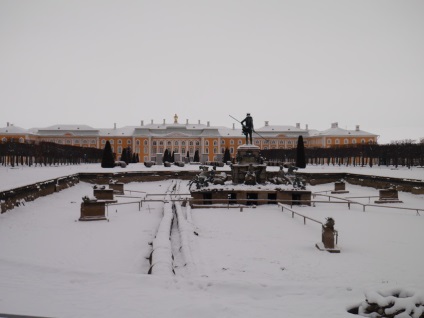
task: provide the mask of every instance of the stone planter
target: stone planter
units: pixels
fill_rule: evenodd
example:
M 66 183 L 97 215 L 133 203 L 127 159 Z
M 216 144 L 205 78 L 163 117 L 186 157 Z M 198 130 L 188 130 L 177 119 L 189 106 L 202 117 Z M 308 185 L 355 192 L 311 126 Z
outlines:
M 334 191 L 333 191 L 330 193 L 336 194 L 345 193 L 349 193 L 349 191 L 346 191 L 346 186 L 345 182 L 335 182 L 334 187 Z
M 93 189 L 93 195 L 99 200 L 114 201 L 114 190 L 112 189 Z
M 382 203 L 401 203 L 403 202 L 399 200 L 398 195 L 398 191 L 395 189 L 383 189 L 379 190 L 379 199 L 374 202 L 379 204 Z
M 81 214 L 79 220 L 80 221 L 86 221 L 103 220 L 107 220 L 105 213 L 105 201 L 87 201 L 81 203 L 81 208 L 80 212 Z

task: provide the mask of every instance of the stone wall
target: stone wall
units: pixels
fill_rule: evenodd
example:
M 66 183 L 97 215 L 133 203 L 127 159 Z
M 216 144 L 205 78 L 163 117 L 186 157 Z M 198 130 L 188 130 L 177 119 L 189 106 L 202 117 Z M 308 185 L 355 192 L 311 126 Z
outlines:
M 1 213 L 11 210 L 16 206 L 24 205 L 25 202 L 32 201 L 39 197 L 45 196 L 62 190 L 71 187 L 79 182 L 78 174 L 68 176 L 49 180 L 21 187 L 15 188 L 14 189 L 0 192 L 0 207 Z

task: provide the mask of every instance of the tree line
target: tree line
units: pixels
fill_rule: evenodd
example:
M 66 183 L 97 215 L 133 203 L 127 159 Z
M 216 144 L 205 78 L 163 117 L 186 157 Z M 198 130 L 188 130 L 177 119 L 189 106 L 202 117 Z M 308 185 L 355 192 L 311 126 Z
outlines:
M 413 166 L 424 166 L 424 143 L 416 143 L 400 142 L 398 143 L 386 144 L 382 145 L 376 144 L 370 144 L 344 145 L 336 147 L 326 148 L 304 148 L 305 159 L 307 164 L 323 165 L 325 164 L 329 165 L 362 166 L 368 165 L 372 167 L 374 165 L 397 166 L 405 166 L 409 168 Z M 284 163 L 288 162 L 295 163 L 298 155 L 296 147 L 292 149 L 270 149 L 261 151 L 261 155 L 269 162 Z
M 101 161 L 102 157 L 102 150 L 94 148 L 80 147 L 67 145 L 63 145 L 50 142 L 28 142 L 24 143 L 14 142 L 4 142 L 0 144 L 0 164 L 4 166 L 10 166 L 14 167 L 20 165 L 33 166 L 62 165 L 70 165 L 84 163 L 97 163 Z

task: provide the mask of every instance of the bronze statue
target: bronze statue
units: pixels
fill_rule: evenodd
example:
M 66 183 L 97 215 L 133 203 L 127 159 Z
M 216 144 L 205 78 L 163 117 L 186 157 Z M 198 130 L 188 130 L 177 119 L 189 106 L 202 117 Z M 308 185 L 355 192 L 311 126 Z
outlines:
M 246 144 L 248 144 L 248 139 L 250 139 L 250 144 L 253 144 L 252 139 L 252 135 L 254 128 L 253 123 L 253 119 L 250 115 L 248 112 L 246 118 L 241 121 L 243 134 L 246 136 Z M 248 138 L 249 137 L 251 138 Z

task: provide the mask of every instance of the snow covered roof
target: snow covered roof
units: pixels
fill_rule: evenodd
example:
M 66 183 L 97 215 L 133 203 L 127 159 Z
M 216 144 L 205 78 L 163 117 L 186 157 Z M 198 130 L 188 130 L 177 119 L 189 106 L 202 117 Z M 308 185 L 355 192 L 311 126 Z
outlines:
M 375 134 L 371 134 L 371 133 L 360 130 L 349 130 L 337 127 L 335 127 L 320 132 L 319 131 L 317 135 L 322 136 L 376 136 Z
M 244 136 L 241 129 L 232 129 L 225 127 L 220 127 L 218 130 L 220 136 L 225 137 L 231 136 L 232 137 L 244 137 Z
M 41 136 L 56 136 L 61 135 L 70 134 L 74 136 L 96 136 L 99 134 L 99 130 L 87 125 L 54 125 L 44 128 L 36 128 L 32 129 L 33 132 Z
M 124 137 L 133 136 L 135 130 L 135 126 L 124 126 L 126 127 L 118 128 L 105 128 L 99 129 L 99 135 L 102 136 L 111 136 L 115 137 L 124 136 Z
M 147 125 L 139 126 L 139 128 L 146 128 L 150 130 L 154 130 L 173 129 L 178 129 L 195 130 L 199 130 L 207 128 L 209 126 L 202 124 L 180 124 L 176 123 L 170 124 L 158 124 L 152 123 Z
M 0 128 L 0 134 L 9 134 L 14 135 L 19 134 L 23 134 L 27 135 L 28 134 L 32 134 L 32 132 L 26 129 L 14 125 L 10 125 L 2 128 Z
M 307 132 L 307 130 L 299 128 L 300 127 L 285 125 L 267 125 L 255 130 L 256 130 L 259 132 L 274 132 L 283 133 L 302 132 Z
M 62 125 L 58 124 L 59 125 L 55 125 L 43 128 L 38 128 L 38 130 L 44 130 L 42 131 L 53 130 L 55 131 L 60 130 L 82 130 L 86 131 L 93 130 L 98 131 L 98 129 L 96 129 L 90 126 L 86 125 L 78 125 L 71 124 L 73 125 L 67 124 Z

